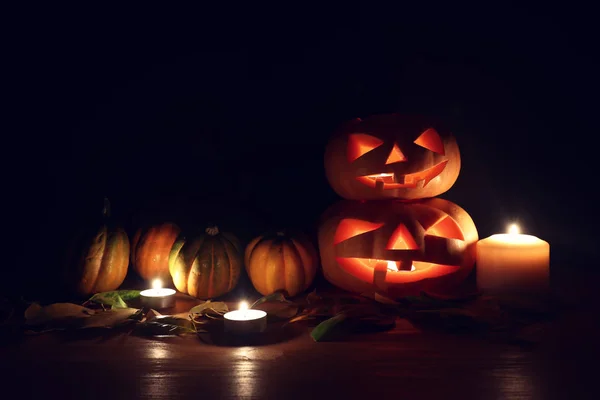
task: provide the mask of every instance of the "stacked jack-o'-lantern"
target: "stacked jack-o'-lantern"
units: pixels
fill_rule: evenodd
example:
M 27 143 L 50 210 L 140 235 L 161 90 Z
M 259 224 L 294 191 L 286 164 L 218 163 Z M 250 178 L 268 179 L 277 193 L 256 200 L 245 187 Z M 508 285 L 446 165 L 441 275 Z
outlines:
M 465 210 L 450 201 L 435 197 L 449 190 L 458 178 L 461 162 L 460 153 L 455 138 L 441 125 L 427 118 L 394 114 L 389 114 L 354 120 L 341 127 L 331 138 L 325 153 L 325 167 L 328 181 L 334 190 L 345 199 L 330 207 L 322 217 L 319 229 L 319 250 L 325 278 L 338 287 L 370 297 L 392 300 L 425 292 L 443 294 L 449 294 L 456 290 L 472 270 L 475 262 L 475 245 L 479 237 L 474 222 Z

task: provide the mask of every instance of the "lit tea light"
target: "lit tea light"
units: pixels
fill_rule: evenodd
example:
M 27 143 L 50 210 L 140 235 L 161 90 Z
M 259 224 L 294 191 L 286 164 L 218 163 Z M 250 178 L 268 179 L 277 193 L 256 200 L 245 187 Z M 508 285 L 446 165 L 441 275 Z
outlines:
M 549 264 L 550 248 L 549 243 L 534 236 L 520 233 L 520 229 L 517 224 L 510 225 L 506 234 L 495 234 L 478 242 L 477 247 L 476 265 L 477 271 L 477 284 L 480 290 L 487 292 L 518 292 L 525 293 L 546 292 L 549 288 Z
M 224 323 L 225 331 L 236 334 L 241 334 L 258 333 L 264 331 L 267 325 L 267 312 L 260 310 L 248 309 L 248 302 L 242 301 L 239 306 L 238 310 L 231 311 L 224 314 Z
M 175 296 L 176 292 L 174 289 L 166 288 L 162 288 L 162 281 L 159 279 L 155 279 L 152 283 L 152 289 L 148 289 L 140 292 L 141 300 L 143 305 L 153 309 L 163 309 L 173 307 L 175 306 Z

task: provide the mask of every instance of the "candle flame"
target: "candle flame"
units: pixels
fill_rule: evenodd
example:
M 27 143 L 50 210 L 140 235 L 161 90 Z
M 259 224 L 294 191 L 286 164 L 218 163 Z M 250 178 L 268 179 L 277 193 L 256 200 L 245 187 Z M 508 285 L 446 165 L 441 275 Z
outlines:
M 511 224 L 508 229 L 508 233 L 512 235 L 516 235 L 520 233 L 520 229 L 518 225 L 516 224 Z
M 247 310 L 248 310 L 248 303 L 245 301 L 241 301 L 239 305 L 239 309 L 244 311 Z
M 156 279 L 152 281 L 152 289 L 161 289 L 162 287 L 162 281 L 160 279 Z
M 397 262 L 388 260 L 387 263 L 387 269 L 391 271 L 399 271 L 398 267 L 397 266 Z M 411 267 L 410 271 L 415 271 L 415 269 L 416 269 L 414 265 L 411 265 Z

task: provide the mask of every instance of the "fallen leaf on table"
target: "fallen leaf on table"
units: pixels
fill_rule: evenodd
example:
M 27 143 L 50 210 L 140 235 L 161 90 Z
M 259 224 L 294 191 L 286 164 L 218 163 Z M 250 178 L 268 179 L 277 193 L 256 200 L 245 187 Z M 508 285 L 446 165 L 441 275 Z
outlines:
M 310 306 L 312 306 L 318 303 L 323 300 L 322 296 L 318 295 L 316 289 L 315 289 L 307 295 L 306 300 L 307 304 Z
M 383 314 L 377 303 L 352 304 L 342 305 L 339 311 L 332 317 L 322 322 L 313 329 L 310 336 L 316 341 L 323 341 L 330 340 L 343 333 L 361 333 L 388 330 L 395 326 L 396 316 Z
M 95 311 L 79 305 L 71 303 L 55 303 L 43 307 L 36 303 L 34 303 L 29 306 L 25 312 L 26 325 L 42 325 L 52 323 L 66 322 L 82 318 L 88 318 L 95 313 Z
M 145 318 L 146 322 L 159 317 L 162 317 L 162 314 L 161 314 L 157 311 L 153 309 L 150 309 L 146 314 Z
M 290 303 L 290 301 L 286 299 L 285 295 L 280 291 L 278 291 L 271 294 L 262 297 L 254 302 L 249 308 L 251 309 L 261 304 L 269 302 L 286 302 Z
M 208 300 L 203 303 L 199 304 L 195 306 L 190 309 L 189 314 L 193 319 L 204 316 L 215 318 L 219 318 L 229 311 L 228 306 L 223 302 L 215 302 Z
M 375 291 L 373 298 L 376 302 L 384 304 L 393 305 L 401 305 L 401 303 L 399 302 L 382 295 L 376 292 Z
M 191 333 L 196 333 L 197 331 L 193 323 L 190 319 L 178 318 L 170 316 L 164 316 L 155 318 L 149 321 L 143 322 L 139 324 L 134 328 L 133 333 L 134 334 L 142 336 L 153 336 L 176 335 Z
M 139 290 L 118 290 L 116 291 L 112 291 L 97 293 L 95 294 L 88 300 L 84 304 L 88 302 L 92 302 L 108 306 L 115 308 L 128 308 L 126 301 L 132 300 L 137 298 L 141 295 Z
M 113 328 L 121 326 L 125 324 L 135 322 L 131 317 L 135 315 L 138 311 L 138 309 L 132 308 L 126 308 L 124 309 L 117 309 L 98 312 L 83 321 L 82 322 L 81 328 Z
M 269 318 L 285 319 L 286 320 L 291 318 L 297 315 L 299 310 L 299 306 L 291 302 L 272 301 L 270 302 L 261 303 L 253 309 L 262 310 L 266 312 Z
M 292 323 L 307 320 L 311 320 L 325 317 L 325 318 L 333 316 L 329 313 L 322 312 L 317 308 L 312 308 L 310 309 L 306 309 L 299 314 L 290 319 L 287 323 Z
M 314 328 L 311 332 L 311 337 L 315 342 L 324 341 L 330 339 L 333 335 L 336 330 L 335 328 L 344 321 L 346 320 L 347 316 L 345 313 L 339 313 L 333 317 L 322 322 Z

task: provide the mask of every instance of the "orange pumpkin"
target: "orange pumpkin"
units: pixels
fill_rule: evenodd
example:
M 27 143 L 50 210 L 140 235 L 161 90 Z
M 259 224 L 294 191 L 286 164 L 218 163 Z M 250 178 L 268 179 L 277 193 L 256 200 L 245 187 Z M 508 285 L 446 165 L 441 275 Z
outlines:
M 139 275 L 146 280 L 151 281 L 159 277 L 164 283 L 171 279 L 169 269 L 169 255 L 172 247 L 180 232 L 180 230 L 177 225 L 170 223 L 163 223 L 143 229 L 139 229 L 133 237 L 131 249 L 131 264 Z
M 179 236 L 172 247 L 169 258 L 169 270 L 175 286 L 179 291 L 201 299 L 208 299 L 224 295 L 230 291 L 237 285 L 242 266 L 242 249 L 237 239 L 231 234 L 219 231 L 217 227 L 206 228 L 205 234 L 188 238 L 183 235 Z
M 334 205 L 324 214 L 319 229 L 319 250 L 325 278 L 338 287 L 371 297 L 381 296 L 393 299 L 419 294 L 423 291 L 450 294 L 472 271 L 475 260 L 475 247 L 478 237 L 476 227 L 467 212 L 452 202 L 438 198 L 434 198 L 412 203 L 393 201 L 365 202 L 344 200 Z
M 393 199 L 412 200 L 437 196 L 447 191 L 458 178 L 461 162 L 459 148 L 453 135 L 440 124 L 424 117 L 389 114 L 369 117 L 363 120 L 358 119 L 346 124 L 335 132 L 327 146 L 325 154 L 325 168 L 327 178 L 332 188 L 343 198 L 358 200 Z
M 282 289 L 289 296 L 294 296 L 306 290 L 313 282 L 318 264 L 318 254 L 311 242 L 301 233 L 277 232 L 277 233 L 261 235 L 250 242 L 245 251 L 245 264 L 247 272 L 255 289 L 264 296 Z
M 67 262 L 67 274 L 66 279 L 70 289 L 82 296 L 88 296 L 95 293 L 114 290 L 122 284 L 128 272 L 130 246 L 127 234 L 121 227 L 110 221 L 110 203 L 106 200 L 101 224 L 89 227 L 75 237 L 69 251 Z

